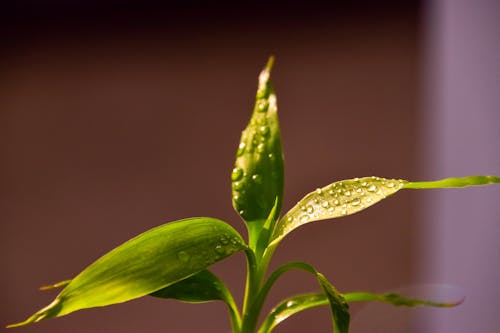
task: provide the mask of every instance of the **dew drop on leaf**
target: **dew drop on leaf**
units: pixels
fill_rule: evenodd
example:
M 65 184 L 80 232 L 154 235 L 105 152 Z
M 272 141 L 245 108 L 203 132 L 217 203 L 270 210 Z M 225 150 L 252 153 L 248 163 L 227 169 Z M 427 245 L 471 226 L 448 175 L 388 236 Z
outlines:
M 243 175 L 243 170 L 241 168 L 237 167 L 236 167 L 232 169 L 231 177 L 232 181 L 237 181 L 241 179 Z

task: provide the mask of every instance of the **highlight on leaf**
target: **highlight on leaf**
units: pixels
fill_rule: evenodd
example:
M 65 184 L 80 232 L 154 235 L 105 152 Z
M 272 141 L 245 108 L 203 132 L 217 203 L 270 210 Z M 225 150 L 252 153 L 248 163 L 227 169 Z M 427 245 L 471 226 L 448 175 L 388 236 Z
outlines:
M 271 242 L 276 244 L 287 234 L 293 230 L 307 223 L 346 216 L 359 212 L 390 196 L 402 189 L 423 189 L 452 188 L 500 183 L 500 177 L 492 176 L 471 176 L 459 178 L 449 178 L 436 181 L 424 182 L 411 182 L 399 179 L 388 179 L 372 176 L 373 177 L 356 178 L 333 183 L 308 194 L 286 213 L 276 225 Z

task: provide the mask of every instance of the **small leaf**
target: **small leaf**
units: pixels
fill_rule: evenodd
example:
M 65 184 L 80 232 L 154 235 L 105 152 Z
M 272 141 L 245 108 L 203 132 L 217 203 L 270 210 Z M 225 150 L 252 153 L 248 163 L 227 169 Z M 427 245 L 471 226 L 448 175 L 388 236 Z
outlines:
M 150 294 L 152 296 L 162 298 L 171 298 L 186 302 L 195 303 L 205 302 L 219 300 L 227 301 L 227 290 L 224 284 L 211 272 L 207 270 L 203 270 L 185 279 Z
M 271 85 L 270 72 L 273 62 L 272 56 L 267 65 L 260 74 L 255 107 L 248 125 L 242 133 L 236 156 L 234 168 L 231 175 L 232 183 L 232 200 L 234 208 L 247 223 L 257 223 L 254 233 L 258 232 L 273 208 L 276 198 L 278 203 L 278 216 L 281 208 L 284 181 L 283 160 L 280 129 L 278 120 L 276 96 Z
M 490 176 L 470 176 L 461 178 L 451 178 L 430 182 L 409 182 L 405 180 L 391 179 L 376 177 L 370 177 L 358 178 L 336 182 L 308 194 L 283 216 L 277 224 L 273 233 L 271 246 L 275 245 L 288 233 L 304 224 L 316 221 L 341 217 L 353 214 L 363 210 L 371 206 L 402 189 L 416 189 L 449 188 L 500 183 L 500 177 Z
M 210 265 L 246 247 L 241 237 L 233 228 L 223 221 L 211 218 L 192 218 L 170 223 L 152 229 L 130 240 L 106 254 L 89 266 L 71 281 L 55 299 L 52 303 L 39 311 L 22 323 L 12 325 L 8 327 L 20 326 L 39 321 L 46 318 L 60 316 L 82 309 L 103 306 L 123 302 L 144 296 L 184 279 L 204 269 Z

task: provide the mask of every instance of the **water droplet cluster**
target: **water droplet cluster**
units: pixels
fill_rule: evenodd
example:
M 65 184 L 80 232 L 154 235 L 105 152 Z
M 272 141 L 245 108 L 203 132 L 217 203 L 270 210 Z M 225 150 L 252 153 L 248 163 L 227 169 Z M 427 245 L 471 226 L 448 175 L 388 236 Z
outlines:
M 225 233 L 220 233 L 218 229 L 219 236 L 214 236 L 214 239 L 210 241 L 211 246 L 200 246 L 200 248 L 191 248 L 183 250 L 177 252 L 177 258 L 183 266 L 188 267 L 191 269 L 201 269 L 218 261 L 242 249 L 244 246 L 243 242 L 238 237 Z
M 275 238 L 282 236 L 299 226 L 303 224 L 319 220 L 334 218 L 356 213 L 374 204 L 401 189 L 406 181 L 393 179 L 386 179 L 378 177 L 366 177 L 364 178 L 357 178 L 334 183 L 323 188 L 319 188 L 306 196 L 284 216 L 278 227 Z
M 245 220 L 251 220 L 255 218 L 263 218 L 254 216 L 254 211 L 259 210 L 266 215 L 271 208 L 276 195 L 275 182 L 264 178 L 268 176 L 275 179 L 280 179 L 280 173 L 273 170 L 279 170 L 283 167 L 276 167 L 278 163 L 283 163 L 278 158 L 276 148 L 279 138 L 276 134 L 277 126 L 277 106 L 276 97 L 271 88 L 269 72 L 267 69 L 260 73 L 255 108 L 249 124 L 242 134 L 239 146 L 237 150 L 235 166 L 231 174 L 233 206 Z

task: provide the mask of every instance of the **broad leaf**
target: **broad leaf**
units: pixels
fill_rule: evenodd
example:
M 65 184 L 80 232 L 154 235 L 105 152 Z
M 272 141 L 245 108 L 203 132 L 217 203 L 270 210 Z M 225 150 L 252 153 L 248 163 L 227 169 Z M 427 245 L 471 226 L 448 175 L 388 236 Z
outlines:
M 46 318 L 60 316 L 82 309 L 103 306 L 123 302 L 147 295 L 186 278 L 204 269 L 210 265 L 246 247 L 241 237 L 233 228 L 223 221 L 211 218 L 192 218 L 170 223 L 152 229 L 130 240 L 106 254 L 88 267 L 72 280 L 62 291 L 53 302 L 33 315 L 24 322 L 10 326 L 20 326 Z
M 277 113 L 277 107 L 276 96 L 271 85 L 270 75 L 273 59 L 271 57 L 266 67 L 260 74 L 255 107 L 248 125 L 242 133 L 236 156 L 235 164 L 231 174 L 232 184 L 232 200 L 234 208 L 247 223 L 256 225 L 248 227 L 258 233 L 274 206 L 277 197 L 277 213 L 279 214 L 282 202 L 284 178 L 282 149 L 281 144 L 281 137 Z
M 500 183 L 500 178 L 493 176 L 471 176 L 460 178 L 450 178 L 432 182 L 409 182 L 404 180 L 392 179 L 386 179 L 378 177 L 370 177 L 358 178 L 336 182 L 308 194 L 301 200 L 289 211 L 284 216 L 276 225 L 272 239 L 272 243 L 276 244 L 287 234 L 298 227 L 304 224 L 316 221 L 341 217 L 356 213 L 369 207 L 402 189 L 416 189 L 447 188 L 489 184 L 494 183 Z

